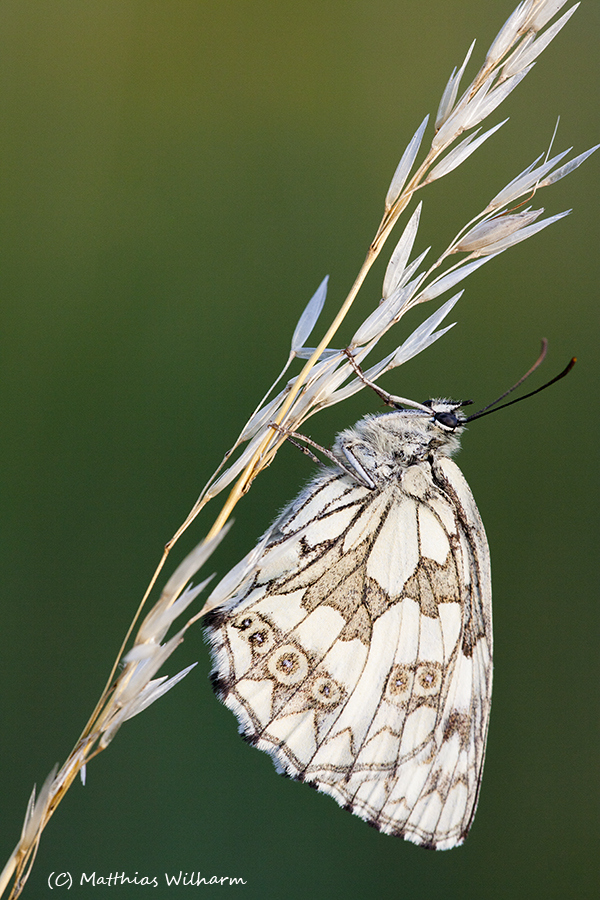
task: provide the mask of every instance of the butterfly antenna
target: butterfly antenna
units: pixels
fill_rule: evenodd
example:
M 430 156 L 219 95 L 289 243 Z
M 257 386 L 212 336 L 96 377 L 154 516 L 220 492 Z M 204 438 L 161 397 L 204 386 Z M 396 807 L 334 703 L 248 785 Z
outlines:
M 547 352 L 548 345 L 548 341 L 544 338 L 541 343 L 541 351 L 539 357 L 526 373 L 511 387 L 491 403 L 478 412 L 473 416 L 478 416 L 486 411 L 490 409 L 511 393 L 523 383 L 541 364 L 544 360 Z
M 496 406 L 502 399 L 511 393 L 525 381 L 539 366 L 545 357 L 547 349 L 547 342 L 545 338 L 542 342 L 542 350 L 540 355 L 531 368 L 508 390 L 490 404 L 478 412 L 466 418 L 464 421 L 468 422 L 514 404 L 530 397 L 536 394 L 550 386 L 564 377 L 572 370 L 576 362 L 576 357 L 572 358 L 564 369 L 556 376 L 538 388 L 520 397 L 514 399 L 500 406 Z

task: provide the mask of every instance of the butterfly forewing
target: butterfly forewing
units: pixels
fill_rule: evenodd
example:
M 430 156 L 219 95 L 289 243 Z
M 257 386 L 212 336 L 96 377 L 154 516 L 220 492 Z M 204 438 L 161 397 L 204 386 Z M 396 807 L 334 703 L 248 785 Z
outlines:
M 224 609 L 210 615 L 209 630 L 215 666 L 213 678 L 218 695 L 235 712 L 248 739 L 271 754 L 279 771 L 309 782 L 381 830 L 429 847 L 448 848 L 463 842 L 475 810 L 484 756 L 491 688 L 491 593 L 487 541 L 475 503 L 459 468 L 445 455 L 457 448 L 456 439 L 445 441 L 433 419 L 416 428 L 414 414 L 399 412 L 368 418 L 337 438 L 347 460 L 355 454 L 359 464 L 374 480 L 370 489 L 349 474 L 324 469 L 276 521 L 252 579 Z

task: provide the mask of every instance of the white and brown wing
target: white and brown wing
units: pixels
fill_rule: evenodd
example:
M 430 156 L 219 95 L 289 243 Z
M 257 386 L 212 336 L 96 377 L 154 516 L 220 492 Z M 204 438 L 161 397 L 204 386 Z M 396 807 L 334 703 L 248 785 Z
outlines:
M 236 714 L 247 740 L 271 754 L 279 771 L 312 784 L 383 832 L 399 835 L 421 845 L 443 849 L 462 843 L 474 814 L 484 756 L 491 690 L 491 596 L 488 549 L 483 527 L 468 485 L 456 465 L 446 457 L 406 467 L 401 476 L 374 490 L 356 484 L 347 474 L 325 472 L 285 511 L 274 528 L 251 583 L 226 608 L 211 614 L 208 629 L 214 660 L 213 680 L 217 694 Z

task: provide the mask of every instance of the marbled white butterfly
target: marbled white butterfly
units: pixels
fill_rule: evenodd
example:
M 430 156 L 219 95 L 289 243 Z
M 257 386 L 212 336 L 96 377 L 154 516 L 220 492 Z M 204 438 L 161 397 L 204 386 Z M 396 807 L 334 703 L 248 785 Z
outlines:
M 475 814 L 484 758 L 492 688 L 492 635 L 490 561 L 485 531 L 470 488 L 451 456 L 459 449 L 459 436 L 466 422 L 492 411 L 491 406 L 468 418 L 458 411 L 466 404 L 437 399 L 421 406 L 367 417 L 337 436 L 332 455 L 338 467 L 324 467 L 272 525 L 252 576 L 224 607 L 209 614 L 207 622 L 214 663 L 212 678 L 217 695 L 235 712 L 247 741 L 270 753 L 279 772 L 309 783 L 380 830 L 430 848 L 447 849 L 463 843 Z

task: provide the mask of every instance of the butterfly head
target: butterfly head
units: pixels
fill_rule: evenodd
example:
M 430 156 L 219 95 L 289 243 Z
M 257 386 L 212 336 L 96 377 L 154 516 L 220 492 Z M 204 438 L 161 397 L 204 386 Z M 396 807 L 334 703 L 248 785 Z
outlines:
M 402 432 L 403 455 L 409 461 L 424 459 L 432 452 L 451 457 L 460 447 L 460 437 L 466 425 L 466 417 L 460 410 L 473 401 L 455 401 L 441 398 L 428 400 L 415 409 L 397 408 L 398 422 L 393 424 Z
M 432 424 L 436 425 L 444 432 L 454 433 L 458 431 L 459 435 L 464 427 L 467 419 L 460 411 L 463 407 L 472 403 L 472 400 L 462 401 L 453 401 L 441 399 L 424 401 L 423 406 L 429 408 L 433 412 Z

